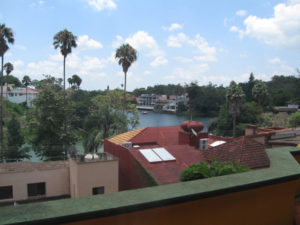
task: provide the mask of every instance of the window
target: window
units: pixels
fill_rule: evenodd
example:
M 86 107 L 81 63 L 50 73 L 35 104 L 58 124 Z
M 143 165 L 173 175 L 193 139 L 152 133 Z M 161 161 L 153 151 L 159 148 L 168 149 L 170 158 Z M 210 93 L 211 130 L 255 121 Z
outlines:
M 13 198 L 13 195 L 12 186 L 4 186 L 0 187 L 0 200 L 5 199 L 9 199 Z
M 94 187 L 93 190 L 93 195 L 102 194 L 104 194 L 104 186 L 100 186 L 102 187 Z
M 28 189 L 28 195 L 29 197 L 34 196 L 38 196 L 47 194 L 46 193 L 45 186 L 45 182 L 40 182 L 42 183 L 35 183 L 29 184 L 27 185 Z

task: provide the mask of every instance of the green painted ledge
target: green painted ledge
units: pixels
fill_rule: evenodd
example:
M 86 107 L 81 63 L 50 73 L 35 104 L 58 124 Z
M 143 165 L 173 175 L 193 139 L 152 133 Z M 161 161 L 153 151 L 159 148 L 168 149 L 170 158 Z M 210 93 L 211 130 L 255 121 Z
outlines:
M 173 204 L 209 197 L 232 192 L 240 191 L 271 184 L 283 182 L 300 178 L 300 167 L 296 160 L 293 158 L 292 154 L 300 154 L 300 149 L 293 147 L 267 149 L 267 153 L 270 159 L 271 164 L 270 168 L 241 173 L 199 180 L 139 189 L 109 194 L 71 199 L 55 200 L 51 201 L 4 207 L 0 207 L 0 224 L 55 224 L 76 221 L 120 214 L 144 209 Z

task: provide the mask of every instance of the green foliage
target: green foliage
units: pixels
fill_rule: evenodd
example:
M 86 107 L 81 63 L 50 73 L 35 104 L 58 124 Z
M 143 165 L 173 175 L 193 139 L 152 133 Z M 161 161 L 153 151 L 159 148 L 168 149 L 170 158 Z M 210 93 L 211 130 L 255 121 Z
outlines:
M 72 102 L 69 95 L 66 96 L 66 104 L 64 104 L 63 91 L 59 81 L 50 77 L 49 77 L 43 81 L 39 94 L 34 101 L 34 107 L 28 112 L 28 121 L 31 133 L 33 137 L 31 141 L 34 147 L 36 154 L 46 160 L 58 160 L 66 158 L 66 148 L 77 141 L 76 131 L 71 122 L 76 119 L 74 115 Z
M 248 102 L 250 102 L 254 100 L 252 93 L 252 90 L 254 86 L 256 81 L 254 76 L 253 73 L 250 73 L 249 79 L 248 82 L 242 83 L 240 83 L 240 85 L 242 88 L 245 94 L 245 100 Z
M 123 71 L 126 74 L 128 70 L 128 69 L 131 65 L 131 64 L 137 60 L 137 52 L 133 47 L 128 44 L 124 44 L 118 48 L 115 55 L 115 58 L 119 60 L 118 61 L 119 65 L 122 65 Z
M 245 172 L 250 170 L 248 167 L 243 165 L 239 164 L 234 160 L 231 162 L 222 162 L 217 160 L 213 158 L 210 164 L 206 162 L 201 162 L 198 164 L 192 165 L 188 168 L 182 171 L 181 176 L 181 181 L 186 181 L 200 179 L 231 174 Z
M 158 84 L 153 86 L 149 86 L 146 88 L 138 88 L 133 90 L 132 94 L 136 96 L 140 96 L 142 94 L 151 94 L 166 95 L 168 96 L 173 95 L 177 95 L 179 96 L 185 94 L 185 88 L 179 84 L 170 84 L 166 85 Z
M 252 94 L 253 96 L 257 101 L 259 105 L 259 106 L 263 106 L 267 101 L 269 96 L 266 84 L 262 81 L 257 81 L 254 86 L 252 90 Z
M 300 126 L 300 112 L 296 112 L 292 114 L 288 121 L 290 127 L 295 127 Z
M 281 76 L 277 75 L 273 76 L 271 81 L 267 83 L 268 90 L 272 100 L 274 106 L 280 106 L 287 105 L 289 101 L 298 102 L 300 101 L 300 90 L 299 85 L 300 87 L 300 78 L 294 77 L 296 76 L 285 76 L 281 75 Z
M 131 128 L 134 128 L 138 123 L 139 119 L 139 115 L 137 110 L 134 104 L 130 104 L 128 100 L 127 105 L 127 111 L 128 115 L 124 114 L 122 110 L 122 91 L 118 90 L 112 91 L 107 91 L 105 95 L 101 95 L 97 96 L 92 99 L 92 105 L 90 108 L 90 112 L 89 116 L 85 119 L 84 126 L 85 135 L 83 143 L 86 152 L 95 152 L 102 143 L 101 140 L 108 137 L 124 132 Z
M 17 116 L 21 116 L 25 114 L 26 108 L 24 105 L 20 104 L 13 103 L 7 100 L 4 100 L 4 105 L 5 111 L 6 111 L 11 115 L 13 114 Z
M 10 73 L 14 70 L 13 64 L 9 62 L 8 62 L 4 64 L 4 69 L 6 72 L 6 74 L 7 76 L 11 74 Z
M 65 57 L 72 52 L 72 48 L 75 47 L 77 47 L 76 40 L 78 38 L 66 29 L 65 29 L 61 31 L 57 33 L 56 33 L 53 39 L 53 44 L 55 49 L 59 49 L 58 48 L 61 50 L 61 54 Z
M 16 77 L 12 75 L 7 75 L 9 76 L 4 76 L 3 79 L 3 86 L 6 82 L 8 84 L 12 84 L 16 87 L 21 87 L 22 85 L 19 79 Z
M 24 137 L 21 133 L 21 129 L 20 124 L 14 115 L 11 120 L 8 122 L 7 129 L 7 144 L 5 154 L 6 161 L 9 162 L 19 161 L 25 158 L 30 158 L 29 154 L 28 153 L 29 149 L 25 147 L 21 148 L 24 143 Z

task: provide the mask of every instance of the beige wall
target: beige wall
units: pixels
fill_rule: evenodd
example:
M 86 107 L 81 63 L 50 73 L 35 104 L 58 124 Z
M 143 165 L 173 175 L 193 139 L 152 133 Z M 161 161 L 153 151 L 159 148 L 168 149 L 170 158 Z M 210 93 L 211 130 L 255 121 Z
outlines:
M 8 186 L 13 185 L 13 199 L 8 199 L 0 200 L 0 202 L 15 201 L 25 200 L 28 199 L 27 184 L 32 183 L 46 182 L 46 193 L 45 197 L 51 197 L 65 195 L 69 195 L 70 190 L 69 183 L 69 170 L 68 165 L 64 168 L 49 170 L 45 170 L 28 172 L 10 173 L 0 174 L 0 186 Z
M 70 177 L 71 193 L 71 197 L 79 197 L 88 196 L 92 195 L 92 189 L 95 187 L 99 187 L 104 186 L 104 192 L 107 193 L 118 192 L 118 160 L 96 161 L 75 162 L 74 160 L 70 159 L 70 171 L 71 175 Z

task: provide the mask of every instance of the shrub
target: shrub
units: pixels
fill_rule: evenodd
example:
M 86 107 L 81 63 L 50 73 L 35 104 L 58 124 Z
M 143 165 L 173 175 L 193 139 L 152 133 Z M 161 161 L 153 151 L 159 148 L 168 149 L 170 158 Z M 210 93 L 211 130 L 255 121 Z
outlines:
M 218 176 L 226 175 L 236 173 L 245 172 L 250 170 L 247 166 L 239 164 L 234 160 L 231 162 L 222 162 L 217 160 L 213 158 L 210 164 L 206 162 L 201 162 L 198 164 L 192 165 L 188 168 L 182 171 L 181 176 L 181 181 L 186 181 L 200 179 Z
M 289 126 L 292 127 L 300 126 L 300 112 L 295 112 L 297 113 L 293 113 L 289 119 L 288 122 L 289 122 Z

